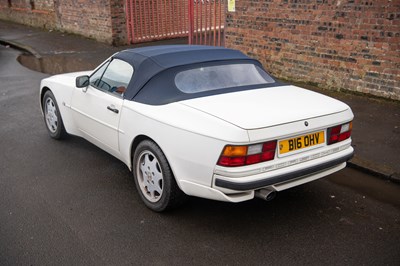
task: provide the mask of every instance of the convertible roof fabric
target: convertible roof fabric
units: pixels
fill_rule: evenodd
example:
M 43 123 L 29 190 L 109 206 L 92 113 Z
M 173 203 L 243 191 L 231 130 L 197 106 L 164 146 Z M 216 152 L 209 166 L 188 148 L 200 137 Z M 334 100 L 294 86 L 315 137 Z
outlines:
M 134 71 L 133 78 L 132 78 L 124 96 L 125 99 L 132 100 L 135 96 L 150 79 L 164 70 L 175 67 L 205 62 L 210 62 L 232 60 L 253 60 L 248 57 L 239 51 L 220 47 L 192 45 L 167 45 L 163 46 L 154 46 L 125 50 L 118 53 L 114 57 L 125 61 L 133 65 Z

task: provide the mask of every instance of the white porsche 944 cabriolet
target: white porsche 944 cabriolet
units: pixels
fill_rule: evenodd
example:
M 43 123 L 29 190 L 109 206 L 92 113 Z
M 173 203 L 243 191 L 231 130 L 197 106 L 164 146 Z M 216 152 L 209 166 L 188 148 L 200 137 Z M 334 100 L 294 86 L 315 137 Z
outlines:
M 219 47 L 177 45 L 173 46 L 157 46 L 125 50 L 113 55 L 93 71 L 57 75 L 42 80 L 40 87 L 40 101 L 47 130 L 52 138 L 60 139 L 70 134 L 82 137 L 121 160 L 131 169 L 139 193 L 146 206 L 155 211 L 163 211 L 178 205 L 186 195 L 231 202 L 241 202 L 257 197 L 269 200 L 275 193 L 331 174 L 345 167 L 353 152 L 351 137 L 353 114 L 349 106 L 335 99 L 307 90 L 279 82 L 269 75 L 258 61 L 250 58 L 238 51 Z

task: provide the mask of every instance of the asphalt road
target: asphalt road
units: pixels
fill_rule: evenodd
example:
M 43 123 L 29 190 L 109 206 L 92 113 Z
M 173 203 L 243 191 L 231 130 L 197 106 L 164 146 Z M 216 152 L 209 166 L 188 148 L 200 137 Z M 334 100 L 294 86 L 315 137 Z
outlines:
M 8 48 L 0 47 L 0 246 L 0 265 L 240 265 L 333 265 L 400 265 L 400 186 L 392 184 L 350 169 L 346 169 L 332 176 L 281 193 L 271 202 L 256 200 L 238 204 L 232 204 L 192 198 L 180 209 L 164 214 L 158 214 L 150 211 L 141 203 L 129 171 L 123 164 L 106 153 L 80 138 L 72 137 L 64 141 L 54 141 L 48 136 L 39 110 L 38 99 L 39 80 L 46 75 L 25 69 L 16 62 L 17 52 Z

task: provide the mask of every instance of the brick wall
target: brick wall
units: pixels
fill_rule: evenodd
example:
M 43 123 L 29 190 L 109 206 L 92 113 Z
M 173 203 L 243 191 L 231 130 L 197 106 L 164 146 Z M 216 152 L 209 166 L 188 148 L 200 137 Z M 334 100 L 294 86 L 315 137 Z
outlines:
M 125 0 L 112 0 L 110 1 L 111 9 L 111 32 L 112 36 L 111 37 L 113 45 L 127 44 L 128 42 L 127 32 L 125 4 Z
M 2 0 L 0 3 L 0 19 L 3 19 L 20 23 L 43 28 L 50 29 L 54 29 L 56 26 L 56 19 L 54 9 L 54 5 L 53 0 Z
M 3 19 L 29 25 L 49 29 L 55 29 L 78 34 L 104 42 L 117 44 L 126 43 L 125 0 L 2 0 L 0 3 L 0 19 Z
M 59 1 L 54 1 L 58 19 L 59 28 L 68 32 L 71 32 L 79 34 L 105 42 L 110 42 L 112 35 L 110 7 L 110 0 L 94 0 L 90 1 L 84 0 L 57 0 Z
M 291 80 L 311 83 L 325 88 L 350 90 L 400 100 L 400 0 L 395 0 L 236 0 L 236 12 L 228 12 L 225 26 L 226 46 L 239 49 L 251 56 L 259 59 L 270 72 L 279 77 Z

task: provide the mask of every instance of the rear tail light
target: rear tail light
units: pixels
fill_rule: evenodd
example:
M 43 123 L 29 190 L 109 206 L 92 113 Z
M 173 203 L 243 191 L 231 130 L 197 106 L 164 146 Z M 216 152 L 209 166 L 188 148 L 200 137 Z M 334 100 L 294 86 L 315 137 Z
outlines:
M 222 152 L 217 164 L 221 166 L 232 167 L 249 165 L 267 161 L 275 159 L 275 153 L 277 140 L 267 142 L 258 144 L 237 146 L 238 145 L 227 145 Z
M 329 128 L 328 128 L 327 132 L 328 138 L 328 145 L 330 145 L 347 139 L 350 138 L 352 129 L 352 122 L 351 122 L 337 126 Z

